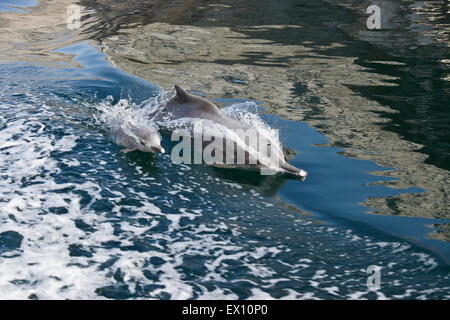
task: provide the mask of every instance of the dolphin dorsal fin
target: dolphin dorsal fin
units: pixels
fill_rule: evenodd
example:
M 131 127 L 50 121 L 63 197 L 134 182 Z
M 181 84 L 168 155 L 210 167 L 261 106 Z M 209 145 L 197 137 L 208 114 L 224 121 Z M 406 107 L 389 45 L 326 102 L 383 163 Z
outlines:
M 181 86 L 175 85 L 176 94 L 175 99 L 180 102 L 187 102 L 189 99 L 189 93 L 180 87 Z

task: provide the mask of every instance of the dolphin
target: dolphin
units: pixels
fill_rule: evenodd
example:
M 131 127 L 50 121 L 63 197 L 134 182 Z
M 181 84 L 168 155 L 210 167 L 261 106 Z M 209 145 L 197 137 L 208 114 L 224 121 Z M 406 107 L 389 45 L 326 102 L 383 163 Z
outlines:
M 144 152 L 166 153 L 164 149 L 161 145 L 161 138 L 158 132 L 153 128 L 149 126 L 145 126 L 140 124 L 132 123 L 127 120 L 117 125 L 111 129 L 111 135 L 114 142 L 118 145 L 125 147 L 126 148 L 121 151 L 125 153 L 137 150 Z
M 241 129 L 245 131 L 252 128 L 246 124 L 230 117 L 225 114 L 212 102 L 204 98 L 189 93 L 178 85 L 175 85 L 175 96 L 149 115 L 150 119 L 159 125 L 159 127 L 167 132 L 173 131 L 173 127 L 163 125 L 176 119 L 189 118 L 207 120 L 231 130 Z M 269 148 L 269 152 L 271 163 L 265 162 L 258 158 L 255 164 L 250 164 L 248 160 L 252 157 L 251 152 L 246 149 L 245 154 L 245 165 L 235 163 L 231 164 L 217 163 L 211 165 L 224 168 L 234 168 L 238 167 L 243 168 L 257 170 L 268 167 L 275 168 L 275 171 L 291 175 L 302 180 L 306 178 L 307 173 L 303 170 L 297 168 L 289 164 L 284 156 L 283 151 L 276 147 Z M 204 148 L 210 143 L 204 143 L 202 148 Z M 235 161 L 237 152 L 235 148 L 234 153 Z M 226 150 L 224 149 L 224 159 L 226 156 Z M 222 145 L 226 146 L 226 140 Z M 270 141 L 266 144 L 271 145 Z

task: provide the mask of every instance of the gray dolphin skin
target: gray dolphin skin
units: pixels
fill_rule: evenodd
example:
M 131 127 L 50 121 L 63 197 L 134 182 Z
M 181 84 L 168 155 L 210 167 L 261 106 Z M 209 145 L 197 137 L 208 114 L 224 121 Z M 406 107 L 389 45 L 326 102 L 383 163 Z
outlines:
M 137 150 L 144 152 L 164 153 L 165 151 L 161 144 L 161 138 L 158 132 L 154 128 L 142 125 L 134 124 L 128 121 L 124 121 L 124 122 L 117 126 L 111 129 L 111 135 L 114 142 L 118 145 L 125 147 L 126 148 L 121 151 L 125 153 Z
M 150 119 L 158 124 L 162 130 L 169 131 L 173 130 L 169 127 L 164 126 L 165 122 L 183 118 L 192 118 L 208 120 L 221 125 L 232 130 L 240 129 L 245 130 L 251 129 L 248 125 L 226 115 L 213 103 L 206 99 L 189 93 L 176 84 L 175 87 L 176 95 L 168 101 L 160 108 L 150 115 Z M 271 155 L 271 160 L 275 159 L 277 170 L 278 172 L 290 174 L 302 180 L 306 178 L 307 173 L 303 170 L 297 168 L 289 164 L 284 157 L 283 152 L 279 150 L 275 150 L 274 154 Z M 245 156 L 246 164 L 244 165 L 213 164 L 214 166 L 227 168 L 238 167 L 249 169 L 258 170 L 267 166 L 262 163 L 258 160 L 256 164 L 247 164 L 250 157 L 247 151 Z M 210 143 L 208 142 L 202 146 L 204 148 Z M 235 148 L 235 160 L 237 153 Z M 222 143 L 225 147 L 226 142 Z M 273 150 L 278 148 L 269 148 Z M 224 158 L 226 156 L 224 149 Z

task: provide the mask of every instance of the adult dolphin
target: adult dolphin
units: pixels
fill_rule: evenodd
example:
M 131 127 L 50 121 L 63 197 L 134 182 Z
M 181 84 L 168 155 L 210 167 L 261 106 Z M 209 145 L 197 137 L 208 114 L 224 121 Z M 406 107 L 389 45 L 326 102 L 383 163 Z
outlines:
M 246 124 L 230 117 L 225 114 L 212 102 L 204 98 L 189 93 L 176 84 L 175 86 L 176 95 L 155 111 L 150 114 L 150 119 L 158 124 L 165 131 L 173 131 L 173 127 L 164 125 L 170 121 L 185 118 L 208 120 L 231 130 L 241 130 L 246 131 L 252 128 Z M 289 174 L 301 179 L 305 179 L 307 174 L 304 170 L 299 169 L 289 164 L 285 158 L 283 151 L 278 148 L 269 148 L 270 163 L 264 161 L 260 158 L 256 159 L 256 163 L 250 163 L 250 158 L 252 158 L 251 151 L 245 150 L 245 163 L 241 164 L 236 162 L 239 147 L 234 143 L 234 161 L 232 164 L 226 163 L 213 163 L 212 165 L 219 167 L 238 167 L 259 170 L 265 168 L 271 168 L 278 172 Z M 205 149 L 210 142 L 209 142 L 202 144 Z M 226 150 L 223 148 L 224 158 L 226 157 Z M 247 147 L 250 142 L 246 141 Z M 225 140 L 223 146 L 227 145 Z M 271 145 L 270 141 L 266 144 Z

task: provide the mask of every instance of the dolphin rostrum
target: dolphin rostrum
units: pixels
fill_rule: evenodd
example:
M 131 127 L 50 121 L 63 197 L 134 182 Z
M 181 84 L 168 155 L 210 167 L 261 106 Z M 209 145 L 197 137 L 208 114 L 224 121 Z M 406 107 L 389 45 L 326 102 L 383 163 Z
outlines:
M 248 125 L 230 117 L 225 114 L 212 102 L 204 98 L 189 93 L 176 84 L 175 87 L 176 95 L 151 114 L 150 119 L 158 124 L 163 131 L 173 131 L 173 127 L 165 126 L 169 121 L 187 118 L 207 120 L 220 125 L 230 130 L 244 130 L 253 129 Z M 287 173 L 303 180 L 307 174 L 304 170 L 299 169 L 289 164 L 283 154 L 283 150 L 275 147 L 269 150 L 271 164 L 258 159 L 254 164 L 247 163 L 252 156 L 248 148 L 245 155 L 246 163 L 243 165 L 235 163 L 231 165 L 222 163 L 215 163 L 211 165 L 219 167 L 238 167 L 250 169 L 261 169 L 265 167 L 276 168 L 275 171 L 283 173 Z M 210 143 L 203 143 L 203 149 Z M 236 158 L 236 150 L 234 150 L 234 158 Z M 226 157 L 226 150 L 224 149 L 224 157 Z M 248 147 L 248 141 L 244 142 Z M 226 141 L 222 144 L 226 146 Z M 270 140 L 267 145 L 271 145 Z

